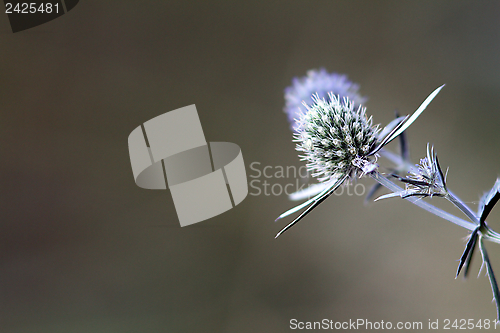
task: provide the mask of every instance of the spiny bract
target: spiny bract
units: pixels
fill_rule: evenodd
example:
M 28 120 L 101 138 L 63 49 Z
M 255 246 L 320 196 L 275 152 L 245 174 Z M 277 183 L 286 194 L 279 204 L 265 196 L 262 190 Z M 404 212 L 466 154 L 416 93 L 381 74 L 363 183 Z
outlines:
M 371 116 L 368 120 L 365 113 L 365 108 L 360 105 L 355 110 L 353 102 L 346 97 L 341 97 L 330 92 L 328 102 L 317 95 L 313 95 L 313 103 L 310 107 L 304 102 L 307 111 L 299 116 L 296 133 L 294 135 L 294 141 L 297 142 L 296 150 L 305 153 L 299 157 L 308 162 L 307 166 L 314 176 L 321 182 L 339 178 L 347 174 L 350 175 L 368 162 L 368 155 L 377 141 L 377 134 L 380 126 L 373 126 Z
M 416 195 L 417 196 L 445 196 L 447 192 L 445 178 L 439 165 L 438 159 L 433 147 L 431 149 L 428 144 L 427 149 L 427 157 L 420 159 L 420 163 L 417 168 L 409 171 L 407 178 L 400 178 L 400 180 L 406 183 L 406 196 Z

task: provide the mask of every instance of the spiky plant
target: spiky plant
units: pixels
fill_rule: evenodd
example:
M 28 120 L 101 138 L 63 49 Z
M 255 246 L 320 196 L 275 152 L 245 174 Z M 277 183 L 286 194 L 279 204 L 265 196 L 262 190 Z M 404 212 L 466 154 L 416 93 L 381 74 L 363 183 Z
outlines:
M 469 230 L 470 234 L 466 246 L 459 263 L 456 276 L 464 269 L 464 276 L 467 276 L 472 256 L 477 244 L 489 279 L 497 309 L 497 320 L 500 320 L 500 293 L 483 240 L 488 240 L 500 244 L 500 235 L 491 229 L 485 220 L 495 205 L 500 199 L 500 177 L 492 188 L 481 200 L 478 212 L 474 212 L 447 187 L 446 178 L 442 171 L 433 147 L 427 146 L 427 157 L 420 160 L 420 164 L 416 166 L 411 165 L 404 132 L 419 116 L 443 87 L 436 89 L 411 116 L 397 117 L 382 130 L 372 124 L 372 119 L 366 117 L 366 110 L 358 100 L 353 101 L 348 90 L 345 95 L 333 91 L 328 94 L 329 100 L 324 98 L 324 73 L 316 78 L 313 71 L 306 78 L 294 80 L 294 87 L 287 88 L 286 93 L 287 106 L 293 100 L 309 91 L 313 104 L 303 103 L 305 109 L 295 117 L 294 140 L 301 160 L 307 161 L 307 167 L 320 183 L 314 186 L 314 197 L 280 215 L 277 220 L 302 210 L 302 213 L 278 233 L 276 238 L 297 223 L 316 207 L 327 199 L 337 188 L 347 180 L 367 175 L 392 192 L 375 200 L 393 197 L 401 197 L 437 216 Z M 464 220 L 424 201 L 424 198 L 441 197 L 447 199 L 463 213 L 470 221 Z M 385 175 L 379 172 L 379 167 L 376 161 L 380 154 L 396 163 L 395 172 Z M 382 148 L 397 137 L 401 137 L 401 157 Z M 405 184 L 405 190 L 394 183 L 393 178 Z M 301 192 L 291 195 L 292 199 L 302 197 Z M 371 198 L 378 188 L 374 187 L 367 197 Z M 312 190 L 306 189 L 304 193 L 311 194 Z M 407 172 L 407 176 L 400 176 L 403 172 Z M 322 95 L 317 94 L 317 90 L 322 91 Z M 357 84 L 354 90 L 357 94 Z

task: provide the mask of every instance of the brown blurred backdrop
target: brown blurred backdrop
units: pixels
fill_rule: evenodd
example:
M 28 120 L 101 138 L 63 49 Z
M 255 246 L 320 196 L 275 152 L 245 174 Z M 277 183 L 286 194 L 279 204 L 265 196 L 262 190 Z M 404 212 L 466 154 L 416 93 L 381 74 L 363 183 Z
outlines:
M 294 204 L 284 196 L 248 196 L 244 202 L 224 214 L 192 226 L 181 229 L 169 191 L 145 191 L 133 183 L 126 138 L 135 127 L 159 114 L 196 103 L 207 140 L 235 142 L 241 147 L 249 176 L 256 174 L 249 167 L 253 161 L 265 166 L 300 166 L 283 109 L 283 89 L 309 69 L 322 67 L 345 74 L 361 85 L 361 93 L 369 97 L 366 107 L 377 123 L 387 124 L 396 108 L 404 115 L 413 111 L 432 90 L 444 83 L 448 84 L 408 131 L 414 163 L 423 156 L 427 142 L 434 143 L 442 165 L 449 168 L 448 185 L 476 210 L 478 197 L 492 186 L 500 170 L 498 131 L 500 116 L 500 2 L 494 1 L 118 1 L 82 1 L 69 13 L 49 23 L 13 35 L 6 14 L 0 14 L 0 154 L 0 332 L 288 332 L 290 318 L 305 321 L 321 320 L 422 321 L 426 329 L 429 319 L 494 319 L 496 313 L 487 277 L 475 278 L 480 262 L 477 257 L 469 281 L 453 278 L 468 232 L 396 198 L 364 207 L 362 196 L 334 196 L 276 241 L 273 235 L 289 221 L 273 222 L 276 217 Z M 500 247 L 487 243 L 495 268 L 500 274 Z M 296 179 L 269 179 L 270 184 L 292 182 Z M 500 222 L 489 222 L 500 230 Z

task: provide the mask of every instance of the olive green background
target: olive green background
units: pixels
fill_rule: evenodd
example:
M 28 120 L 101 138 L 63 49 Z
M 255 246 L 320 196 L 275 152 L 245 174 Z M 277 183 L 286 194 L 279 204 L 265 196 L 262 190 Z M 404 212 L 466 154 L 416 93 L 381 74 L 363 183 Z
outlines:
M 239 205 L 221 216 L 181 229 L 169 191 L 144 190 L 134 185 L 126 138 L 135 127 L 159 114 L 196 103 L 207 141 L 232 141 L 241 147 L 249 176 L 257 174 L 248 167 L 258 161 L 262 166 L 300 166 L 283 109 L 283 89 L 312 67 L 347 73 L 369 99 L 366 106 L 376 123 L 388 124 L 396 107 L 402 114 L 412 113 L 432 90 L 444 83 L 448 84 L 408 131 L 414 163 L 424 156 L 427 142 L 434 144 L 443 168 L 449 167 L 448 185 L 476 210 L 478 197 L 492 186 L 500 171 L 499 143 L 500 97 L 500 2 L 492 1 L 90 1 L 81 1 L 69 14 L 43 25 L 13 35 L 6 14 L 0 15 L 0 314 L 0 332 L 288 332 L 290 318 L 305 321 L 321 320 L 422 321 L 425 329 L 429 319 L 494 319 L 496 314 L 487 277 L 474 278 L 481 263 L 477 256 L 468 281 L 453 278 L 468 232 L 396 198 L 364 207 L 362 196 L 334 196 L 276 241 L 273 235 L 290 220 L 273 222 L 276 217 L 294 204 L 284 196 L 249 196 Z M 500 246 L 487 243 L 494 269 L 500 273 Z M 498 209 L 489 220 L 492 227 L 500 229 Z M 271 179 L 267 182 L 286 184 L 296 179 Z M 460 213 L 445 202 L 441 206 Z

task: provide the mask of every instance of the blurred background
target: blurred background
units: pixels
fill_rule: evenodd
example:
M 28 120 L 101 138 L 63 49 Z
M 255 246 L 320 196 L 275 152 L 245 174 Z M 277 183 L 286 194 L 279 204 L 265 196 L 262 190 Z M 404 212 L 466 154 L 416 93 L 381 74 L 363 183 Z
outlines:
M 144 190 L 134 185 L 126 138 L 134 128 L 157 115 L 195 103 L 208 141 L 232 141 L 241 147 L 249 178 L 272 184 L 295 184 L 296 178 L 259 177 L 256 169 L 300 166 L 284 110 L 283 89 L 309 69 L 320 68 L 346 74 L 361 86 L 360 93 L 369 98 L 366 107 L 376 123 L 388 124 L 397 108 L 402 114 L 412 113 L 435 87 L 448 84 L 407 132 L 414 163 L 424 156 L 427 142 L 434 144 L 442 166 L 448 168 L 448 186 L 475 210 L 480 196 L 492 186 L 500 171 L 498 130 L 500 117 L 500 2 L 496 1 L 210 1 L 82 1 L 66 15 L 37 27 L 13 34 L 6 15 L 0 15 L 0 149 L 1 155 L 0 194 L 0 332 L 288 332 L 291 318 L 304 321 L 364 319 L 374 322 L 422 322 L 426 332 L 429 320 L 443 324 L 445 319 L 495 319 L 496 311 L 487 277 L 476 278 L 481 258 L 474 258 L 470 279 L 453 278 L 469 232 L 396 198 L 363 206 L 364 197 L 352 195 L 334 196 L 276 241 L 273 236 L 290 220 L 272 221 L 295 204 L 284 195 L 256 195 L 255 188 L 239 206 L 215 218 L 181 229 L 169 191 Z M 500 246 L 487 243 L 494 268 L 500 273 Z M 493 228 L 500 229 L 500 211 L 495 211 L 489 221 Z M 370 179 L 359 181 L 369 190 Z M 445 202 L 441 207 L 460 213 Z M 397 143 L 388 148 L 397 151 Z

